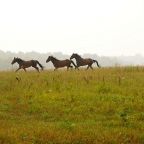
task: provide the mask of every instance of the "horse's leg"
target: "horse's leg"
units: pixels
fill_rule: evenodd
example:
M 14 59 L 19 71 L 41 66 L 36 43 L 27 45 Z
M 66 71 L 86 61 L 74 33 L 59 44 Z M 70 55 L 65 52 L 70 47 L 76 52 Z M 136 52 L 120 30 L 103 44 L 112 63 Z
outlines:
M 20 67 L 14 72 L 16 72 L 21 69 Z
M 69 70 L 69 66 L 67 66 L 67 72 Z
M 78 66 L 75 68 L 79 70 L 79 66 Z
M 90 63 L 88 66 L 88 68 L 91 68 L 93 70 L 92 64 L 94 63 Z
M 93 68 L 91 64 L 90 68 L 93 70 Z
M 55 67 L 54 71 L 56 71 L 58 69 Z
M 77 66 L 78 67 L 74 68 L 79 70 L 79 67 L 82 66 L 78 63 L 77 62 Z
M 37 66 L 37 71 L 40 72 L 38 67 Z
M 27 71 L 25 70 L 27 69 L 23 68 L 25 72 Z
M 68 71 L 70 67 L 72 70 L 73 66 L 71 66 L 71 62 L 67 67 L 67 69 Z
M 37 66 L 35 67 L 34 67 L 39 73 L 39 68 Z
M 74 67 L 70 65 L 71 71 L 73 68 Z
M 88 65 L 86 69 L 87 71 L 90 66 Z
M 35 65 L 31 66 L 34 68 L 39 72 L 39 68 Z
M 80 66 L 77 65 L 75 68 L 76 69 L 78 69 L 78 71 Z
M 67 65 L 67 69 L 68 71 L 70 67 L 72 69 L 73 68 L 70 64 L 68 67 Z

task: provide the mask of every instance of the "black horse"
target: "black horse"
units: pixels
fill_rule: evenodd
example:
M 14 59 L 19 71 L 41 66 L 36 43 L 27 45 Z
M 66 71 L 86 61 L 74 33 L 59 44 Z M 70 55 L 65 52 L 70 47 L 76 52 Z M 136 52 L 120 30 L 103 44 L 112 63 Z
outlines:
M 25 69 L 24 70 L 26 73 L 26 68 L 31 67 L 35 68 L 39 73 L 39 67 L 38 69 L 37 64 L 41 67 L 42 71 L 44 67 L 38 62 L 40 61 L 34 60 L 25 61 L 19 58 L 16 58 L 14 57 L 13 61 L 10 63 L 13 64 L 17 62 L 19 65 L 19 67 L 16 71 L 16 72 L 21 69 Z
M 90 58 L 83 58 L 79 55 L 75 53 L 74 52 L 70 58 L 71 59 L 75 58 L 76 59 L 77 67 L 75 68 L 79 69 L 80 65 L 81 66 L 89 65 L 87 66 L 87 70 L 89 68 L 93 69 L 92 64 L 95 63 L 96 63 L 99 68 L 100 68 L 100 66 L 97 60 L 94 60 Z
M 76 66 L 73 61 L 68 59 L 64 60 L 59 60 L 52 56 L 49 56 L 46 61 L 46 63 L 50 61 L 52 62 L 55 68 L 54 70 L 59 69 L 57 68 L 67 67 L 67 71 L 69 68 L 72 68 L 71 64 L 73 64 L 76 68 Z

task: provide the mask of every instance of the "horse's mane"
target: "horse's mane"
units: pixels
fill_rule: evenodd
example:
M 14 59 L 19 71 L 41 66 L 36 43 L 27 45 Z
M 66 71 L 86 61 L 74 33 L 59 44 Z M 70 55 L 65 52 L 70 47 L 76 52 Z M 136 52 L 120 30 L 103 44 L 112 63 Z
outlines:
M 51 58 L 54 60 L 59 60 L 55 57 L 51 56 Z
M 76 53 L 75 55 L 79 58 L 83 58 L 81 56 Z
M 21 60 L 23 59 L 17 57 L 16 59 L 21 62 L 25 61 L 23 60 Z

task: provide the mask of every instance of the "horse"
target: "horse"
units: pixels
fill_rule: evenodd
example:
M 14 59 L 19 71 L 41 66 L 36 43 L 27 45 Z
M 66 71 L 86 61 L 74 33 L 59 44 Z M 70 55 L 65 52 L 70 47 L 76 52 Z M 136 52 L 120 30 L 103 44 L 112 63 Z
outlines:
M 16 72 L 21 69 L 25 69 L 24 70 L 26 73 L 26 68 L 32 67 L 35 68 L 39 73 L 39 67 L 38 69 L 37 64 L 41 67 L 42 71 L 44 67 L 38 62 L 40 61 L 34 60 L 25 61 L 20 58 L 17 57 L 17 58 L 14 57 L 13 61 L 11 63 L 12 65 L 17 62 L 19 64 L 19 68 L 14 72 Z
M 93 69 L 92 64 L 95 63 L 96 63 L 99 68 L 100 68 L 100 66 L 97 60 L 94 60 L 90 58 L 83 58 L 79 55 L 75 53 L 73 53 L 70 58 L 71 59 L 75 58 L 76 60 L 77 67 L 76 65 L 76 67 L 79 71 L 79 67 L 82 66 L 88 65 L 87 68 L 88 70 L 89 68 Z
M 52 62 L 55 68 L 54 71 L 59 68 L 65 67 L 66 65 L 67 69 L 68 71 L 70 67 L 71 68 L 74 67 L 70 65 L 72 64 L 76 67 L 75 63 L 71 60 L 68 59 L 64 60 L 59 60 L 52 56 L 49 56 L 46 61 L 47 64 L 50 60 Z

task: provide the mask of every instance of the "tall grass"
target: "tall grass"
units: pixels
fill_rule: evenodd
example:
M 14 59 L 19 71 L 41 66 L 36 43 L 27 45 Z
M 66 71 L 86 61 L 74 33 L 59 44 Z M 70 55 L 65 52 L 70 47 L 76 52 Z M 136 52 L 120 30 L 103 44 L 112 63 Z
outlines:
M 34 71 L 30 71 L 26 73 L 22 72 L 17 73 L 11 72 L 0 72 L 0 143 L 15 143 L 28 144 L 33 143 L 37 144 L 56 143 L 94 143 L 98 144 L 104 143 L 108 144 L 127 143 L 132 143 L 136 144 L 140 143 L 144 143 L 144 133 L 143 135 L 144 127 L 144 68 L 140 67 L 128 67 L 122 68 L 118 67 L 116 68 L 104 68 L 92 70 L 83 70 L 77 71 L 73 70 L 69 71 L 62 70 L 54 71 L 45 71 L 40 73 L 40 74 Z

